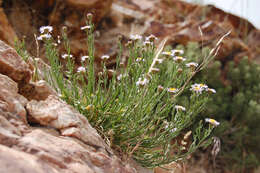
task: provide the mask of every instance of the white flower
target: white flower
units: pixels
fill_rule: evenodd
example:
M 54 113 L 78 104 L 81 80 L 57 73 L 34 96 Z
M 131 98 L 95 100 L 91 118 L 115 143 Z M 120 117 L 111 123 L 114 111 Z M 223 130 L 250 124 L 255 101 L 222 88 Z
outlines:
M 153 42 L 153 41 L 159 39 L 157 37 L 152 34 L 150 36 L 146 37 L 146 41 Z
M 175 49 L 171 51 L 171 52 L 173 56 L 178 55 L 180 55 L 184 53 L 184 51 L 183 50 L 179 50 Z
M 164 60 L 165 59 L 156 59 L 156 64 L 161 64 Z
M 41 34 L 42 33 L 43 34 L 44 33 L 51 33 L 53 31 L 53 27 L 51 26 L 41 26 L 39 30 Z M 45 32 L 45 31 L 46 31 L 47 32 Z
M 143 45 L 148 46 L 153 45 L 153 43 L 149 41 L 144 41 Z
M 143 86 L 149 83 L 149 80 L 146 78 L 145 77 L 143 81 L 140 77 L 136 83 L 137 86 Z
M 214 93 L 215 95 L 216 91 L 216 90 L 212 88 L 207 88 L 207 91 L 210 93 Z
M 171 93 L 177 93 L 179 90 L 180 89 L 174 88 L 168 88 L 167 91 Z
M 177 62 L 182 62 L 186 60 L 187 59 L 180 56 L 176 56 L 172 59 Z
M 172 56 L 172 53 L 168 51 L 164 51 L 163 53 L 162 51 L 162 55 L 168 56 Z
M 103 60 L 107 60 L 111 57 L 108 55 L 104 55 L 100 58 Z
M 193 67 L 193 68 L 198 66 L 198 64 L 194 62 L 189 62 L 191 63 L 187 63 L 186 66 L 186 67 L 190 67 L 189 68 Z
M 194 83 L 196 84 L 191 85 L 191 89 L 189 90 L 196 92 L 194 93 L 200 94 L 203 92 L 201 91 L 208 90 L 208 86 L 204 84 L 200 84 Z
M 87 59 L 89 59 L 89 56 L 82 56 L 81 58 L 81 62 L 83 62 Z
M 63 59 L 66 59 L 67 57 L 72 58 L 73 56 L 72 55 L 64 54 L 62 56 Z
M 46 34 L 41 34 L 38 38 L 37 36 L 37 40 L 39 40 L 50 39 L 52 36 L 48 33 Z
M 91 29 L 91 26 L 90 25 L 85 25 L 87 26 L 84 26 L 79 29 L 84 30 L 89 29 L 87 30 Z
M 84 67 L 80 66 L 81 67 L 78 67 L 77 71 L 78 73 L 83 72 L 87 71 L 86 70 Z
M 209 118 L 205 118 L 205 122 L 207 122 L 211 124 L 216 127 L 216 126 L 220 125 L 220 122 L 217 121 L 213 119 Z
M 182 106 L 178 105 L 176 105 L 175 108 L 178 112 L 178 110 L 186 111 L 186 108 Z
M 142 36 L 140 35 L 135 34 L 137 35 L 135 35 L 131 34 L 130 37 L 130 39 L 134 41 L 139 40 L 143 39 L 142 38 Z
M 136 62 L 145 61 L 143 58 L 139 57 L 137 59 L 136 57 Z

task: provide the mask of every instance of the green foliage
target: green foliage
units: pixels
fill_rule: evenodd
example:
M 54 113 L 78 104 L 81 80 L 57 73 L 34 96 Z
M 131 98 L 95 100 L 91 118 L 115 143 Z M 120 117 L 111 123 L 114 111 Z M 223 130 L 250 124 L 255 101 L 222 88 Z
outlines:
M 17 52 L 22 58 L 25 62 L 27 62 L 30 56 L 29 53 L 28 53 L 26 48 L 24 39 L 21 40 L 21 41 L 17 39 L 15 39 L 15 45 L 14 45 Z
M 190 79 L 195 75 L 194 71 L 185 66 L 184 62 L 174 62 L 171 58 L 167 58 L 160 54 L 163 47 L 156 49 L 153 43 L 145 44 L 140 40 L 133 39 L 128 45 L 128 49 L 129 55 L 126 68 L 119 68 L 123 47 L 120 41 L 118 44 L 120 49 L 117 57 L 115 69 L 106 69 L 106 60 L 103 58 L 103 71 L 97 74 L 94 64 L 94 41 L 93 26 L 90 19 L 87 23 L 86 32 L 87 36 L 88 56 L 86 60 L 81 62 L 81 70 L 75 71 L 75 65 L 73 59 L 69 57 L 70 51 L 69 42 L 65 29 L 63 34 L 64 46 L 67 51 L 66 65 L 63 67 L 60 61 L 60 56 L 53 43 L 54 38 L 44 38 L 44 33 L 41 38 L 44 42 L 45 50 L 45 54 L 49 62 L 51 69 L 45 72 L 46 79 L 57 91 L 66 102 L 72 105 L 81 113 L 87 117 L 92 126 L 96 128 L 104 138 L 109 145 L 126 157 L 132 157 L 145 167 L 151 167 L 160 166 L 175 161 L 183 159 L 189 154 L 195 151 L 198 147 L 207 146 L 211 143 L 210 135 L 214 127 L 212 124 L 206 124 L 198 118 L 198 114 L 202 111 L 209 98 L 209 93 L 204 91 L 200 94 L 190 91 Z M 192 132 L 188 145 L 181 144 L 177 139 L 183 139 L 183 137 L 188 131 Z M 185 102 L 178 98 L 184 92 L 189 97 Z M 181 102 L 185 107 L 185 111 L 176 108 Z M 164 61 L 160 64 L 156 64 L 159 59 Z M 201 62 L 209 62 L 208 57 Z M 112 71 L 112 78 L 108 77 Z M 169 92 L 172 90 L 176 91 L 175 93 Z
M 260 66 L 250 61 L 245 57 L 237 64 L 231 61 L 226 63 L 225 66 L 221 62 L 216 60 L 209 65 L 210 66 L 196 76 L 195 81 L 205 81 L 209 86 L 214 88 L 217 92 L 215 95 L 209 98 L 209 103 L 206 109 L 202 112 L 202 116 L 206 117 L 206 116 L 210 115 L 221 122 L 221 126 L 214 131 L 214 135 L 219 136 L 222 142 L 222 146 L 219 158 L 220 158 L 223 165 L 230 169 L 242 172 L 246 169 L 257 167 L 259 165 L 260 153 L 260 125 L 259 127 L 260 119 Z M 199 59 L 201 52 L 197 43 L 190 43 L 186 48 L 186 54 L 195 59 Z

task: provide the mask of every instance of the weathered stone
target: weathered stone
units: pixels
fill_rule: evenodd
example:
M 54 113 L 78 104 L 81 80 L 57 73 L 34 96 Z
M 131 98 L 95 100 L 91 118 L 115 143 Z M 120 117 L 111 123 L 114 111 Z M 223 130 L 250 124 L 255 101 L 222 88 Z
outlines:
M 28 83 L 31 78 L 31 72 L 28 65 L 27 65 L 17 53 L 14 49 L 9 46 L 2 41 L 0 39 L 0 73 L 1 73 L 8 76 L 14 80 L 15 81 L 22 85 Z
M 14 46 L 14 42 L 15 38 L 17 38 L 16 34 L 11 25 L 10 25 L 6 15 L 4 12 L 3 8 L 0 8 L 0 20 L 1 18 L 0 23 L 0 40 L 2 40 L 13 46 Z M 1 1 L 0 3 L 2 3 Z
M 17 143 L 16 141 L 18 140 L 21 135 L 21 133 L 4 117 L 0 114 L 0 144 L 6 145 L 7 146 L 11 146 Z
M 30 133 L 29 133 L 19 140 L 18 148 L 25 152 L 33 154 L 41 161 L 46 163 L 60 172 L 67 172 L 80 173 L 84 172 L 111 173 L 129 173 L 133 172 L 133 170 L 125 168 L 116 157 L 109 156 L 101 152 L 96 151 L 94 148 L 90 149 L 85 148 L 81 145 L 73 141 L 68 138 L 60 137 L 56 137 L 49 134 L 45 133 L 40 130 L 34 130 Z
M 26 98 L 18 94 L 18 89 L 17 85 L 13 80 L 8 77 L 4 75 L 0 74 L 0 102 L 1 100 L 6 103 L 5 108 L 7 109 L 6 111 L 11 113 L 15 115 L 21 119 L 22 121 L 26 123 L 26 111 L 24 107 L 27 102 Z
M 38 123 L 42 125 L 49 126 L 61 131 L 63 135 L 75 137 L 87 144 L 94 146 L 98 148 L 102 148 L 106 147 L 106 145 L 101 138 L 97 133 L 95 129 L 91 127 L 87 120 L 73 108 L 65 103 L 65 102 L 61 100 L 56 96 L 50 95 L 46 100 L 42 101 L 37 101 L 33 100 L 29 102 L 26 106 L 29 115 L 34 119 L 36 123 Z M 106 149 L 109 150 L 111 149 Z
M 59 171 L 58 171 L 42 161 L 40 161 L 37 157 L 30 154 L 12 149 L 2 145 L 0 145 L 0 164 L 1 166 L 0 173 L 59 173 Z
M 54 89 L 51 88 L 49 84 L 45 81 L 43 80 L 42 80 L 35 82 L 31 82 L 22 88 L 21 88 L 19 92 L 25 97 L 29 100 L 36 100 L 38 101 L 47 99 L 49 95 L 57 95 L 57 94 Z

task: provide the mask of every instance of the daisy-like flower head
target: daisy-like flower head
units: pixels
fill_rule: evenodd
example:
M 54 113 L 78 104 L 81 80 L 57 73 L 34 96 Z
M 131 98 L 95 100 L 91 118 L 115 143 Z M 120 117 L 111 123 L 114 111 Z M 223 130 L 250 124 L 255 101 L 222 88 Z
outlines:
M 153 45 L 153 42 L 148 41 L 144 41 L 143 44 L 145 46 L 150 47 L 148 46 Z
M 178 63 L 182 62 L 186 60 L 187 59 L 180 56 L 175 56 L 173 59 L 174 61 Z
M 192 85 L 191 86 L 190 90 L 195 92 L 196 94 L 200 94 L 203 92 L 201 91 L 207 90 L 208 86 L 204 84 L 196 84 L 196 83 Z
M 81 58 L 81 62 L 83 62 L 87 59 L 89 59 L 89 56 L 82 56 Z
M 41 40 L 50 39 L 52 36 L 48 33 L 46 34 L 41 34 L 38 38 L 37 36 L 37 40 Z
M 146 41 L 153 42 L 158 39 L 157 37 L 152 34 L 150 36 L 146 37 Z
M 215 95 L 216 91 L 216 90 L 212 88 L 207 88 L 207 91 L 210 93 L 214 93 Z
M 159 64 L 163 63 L 164 59 L 156 59 L 156 64 Z
M 141 40 L 142 38 L 142 36 L 137 34 L 133 35 L 132 33 L 130 36 L 130 39 L 134 41 Z
M 182 106 L 178 105 L 176 105 L 175 108 L 177 111 L 181 110 L 182 111 L 186 111 L 186 108 Z
M 62 56 L 63 59 L 66 59 L 67 57 L 72 58 L 73 56 L 72 55 L 64 54 Z
M 137 59 L 136 57 L 136 62 L 145 61 L 142 57 L 138 57 Z
M 79 67 L 78 67 L 77 71 L 78 73 L 85 72 L 87 70 L 83 67 L 81 66 Z
M 173 56 L 181 55 L 185 52 L 183 50 L 173 49 L 171 52 Z
M 178 92 L 180 90 L 176 88 L 168 88 L 167 91 L 171 93 L 175 93 L 174 94 Z
M 162 51 L 162 55 L 165 55 L 168 59 L 168 57 L 172 56 L 172 53 L 168 51 L 164 51 L 163 53 Z
M 187 62 L 186 67 L 191 68 L 196 68 L 198 65 L 198 63 L 192 62 L 189 63 L 188 64 Z
M 111 57 L 108 55 L 104 55 L 100 58 L 103 60 L 107 60 Z
M 146 78 L 143 79 L 143 81 L 140 77 L 136 83 L 137 86 L 144 86 L 148 84 L 149 82 L 150 81 Z
M 91 28 L 91 26 L 89 25 L 87 25 L 80 28 L 82 30 L 90 30 Z
M 219 123 L 221 122 L 219 122 L 214 119 L 209 118 L 205 118 L 205 122 L 207 122 L 211 124 L 215 127 L 216 127 L 221 124 Z
M 199 85 L 198 83 L 199 86 L 205 90 L 209 89 L 207 88 L 209 87 L 205 84 L 200 83 Z
M 51 26 L 41 26 L 39 30 L 41 34 L 46 33 L 51 33 L 53 31 L 53 27 Z

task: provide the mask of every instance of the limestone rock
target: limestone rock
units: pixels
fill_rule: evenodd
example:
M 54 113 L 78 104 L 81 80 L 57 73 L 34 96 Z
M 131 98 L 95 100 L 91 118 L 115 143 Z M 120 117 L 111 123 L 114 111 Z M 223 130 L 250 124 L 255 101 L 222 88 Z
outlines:
M 61 100 L 56 96 L 50 95 L 46 100 L 42 101 L 37 101 L 33 100 L 29 102 L 26 106 L 29 116 L 31 116 L 34 121 L 34 123 L 38 123 L 42 125 L 51 127 L 56 129 L 60 131 L 62 135 L 75 137 L 87 144 L 93 146 L 97 148 L 102 148 L 106 147 L 106 150 L 111 151 L 111 150 L 107 148 L 106 145 L 101 138 L 97 133 L 95 129 L 91 127 L 87 120 L 73 108 Z
M 31 173 L 58 173 L 58 171 L 42 161 L 40 161 L 37 157 L 30 154 L 9 148 L 3 145 L 0 145 L 0 164 L 1 166 L 0 173 L 24 173 L 22 172 Z
M 11 79 L 8 77 L 4 75 L 0 74 L 0 101 L 3 101 L 3 104 L 6 103 L 5 106 L 6 111 L 11 113 L 15 115 L 21 119 L 22 121 L 26 123 L 26 111 L 24 107 L 27 102 L 27 99 L 22 96 L 18 94 L 18 90 L 17 83 L 16 83 Z
M 92 173 L 90 172 L 105 173 L 130 173 L 131 171 L 123 167 L 118 160 L 114 157 L 110 157 L 101 152 L 96 151 L 95 148 L 85 148 L 77 143 L 73 141 L 68 138 L 60 137 L 56 137 L 43 132 L 40 130 L 34 130 L 30 133 L 29 133 L 19 140 L 18 148 L 27 153 L 30 153 L 37 157 L 39 160 L 44 162 L 54 168 L 59 172 L 66 172 L 81 173 L 85 172 Z
M 31 82 L 25 86 L 21 88 L 19 92 L 25 97 L 29 100 L 36 100 L 38 101 L 47 99 L 49 95 L 57 95 L 57 94 L 53 88 L 51 88 L 51 87 L 47 82 L 43 80 L 38 80 L 40 81 L 33 82 L 29 81 Z
M 8 76 L 14 80 L 15 81 L 22 85 L 28 83 L 31 78 L 31 71 L 28 66 L 17 53 L 15 50 L 2 41 L 0 39 L 0 73 L 1 73 Z
M 17 38 L 16 34 L 9 22 L 7 17 L 5 13 L 4 12 L 3 8 L 0 8 L 0 20 L 1 18 L 0 23 L 0 40 L 2 40 L 13 46 L 14 46 L 14 42 L 15 38 Z M 0 6 L 2 3 L 2 1 L 0 1 Z

